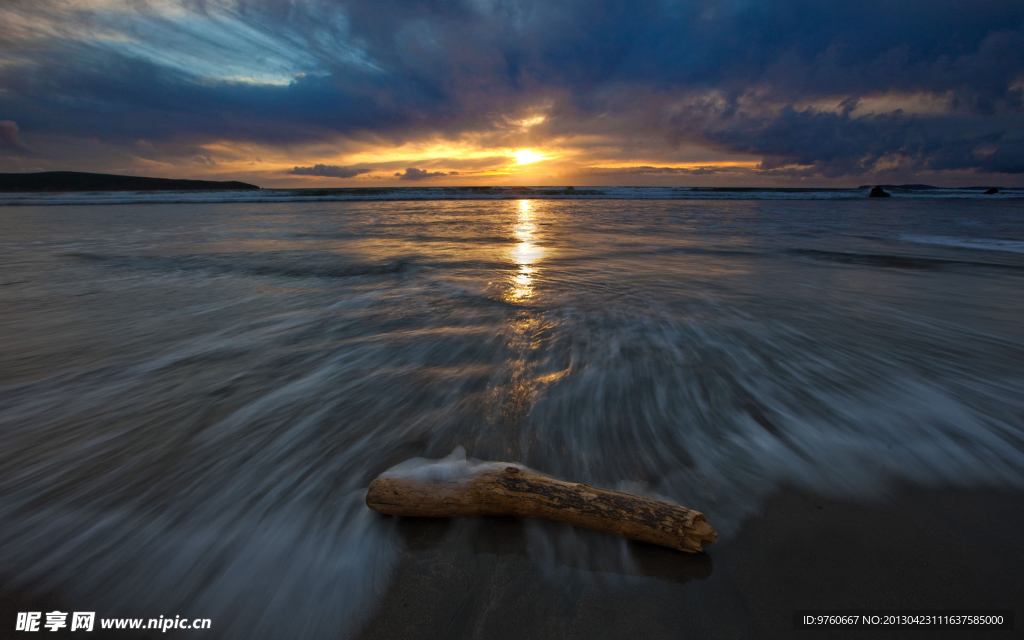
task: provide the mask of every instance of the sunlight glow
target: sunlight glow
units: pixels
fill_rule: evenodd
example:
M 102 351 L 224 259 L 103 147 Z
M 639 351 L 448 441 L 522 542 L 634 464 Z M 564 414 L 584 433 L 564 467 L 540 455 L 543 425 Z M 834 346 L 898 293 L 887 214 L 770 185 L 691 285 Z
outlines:
M 514 152 L 517 164 L 527 164 L 546 159 L 544 155 L 528 149 L 522 149 Z
M 540 124 L 546 121 L 546 117 L 542 115 L 517 121 L 516 124 L 525 129 L 527 129 L 538 124 Z

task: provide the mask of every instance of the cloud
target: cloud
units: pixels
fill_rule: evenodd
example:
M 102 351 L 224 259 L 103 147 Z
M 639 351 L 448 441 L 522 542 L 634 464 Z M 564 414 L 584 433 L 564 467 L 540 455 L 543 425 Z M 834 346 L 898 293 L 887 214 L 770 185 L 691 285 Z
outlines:
M 0 151 L 5 150 L 9 152 L 13 151 L 18 154 L 29 154 L 29 149 L 21 140 L 19 134 L 20 131 L 17 123 L 11 120 L 0 120 Z
M 417 181 L 437 177 L 442 177 L 448 175 L 444 172 L 432 172 L 412 167 L 406 169 L 404 173 L 400 172 L 393 174 L 401 180 Z
M 911 171 L 1020 172 L 1018 131 L 1024 130 L 1024 4 L 1016 0 L 981 0 L 965 12 L 961 0 L 869 0 L 847 3 L 794 0 L 757 3 L 740 0 L 638 0 L 627 4 L 612 0 L 504 0 L 500 2 L 359 0 L 338 3 L 315 0 L 165 0 L 161 2 L 41 0 L 0 6 L 0 21 L 13 26 L 0 46 L 0 87 L 6 116 L 33 132 L 34 151 L 37 139 L 97 140 L 127 148 L 144 138 L 160 150 L 226 143 L 262 145 L 308 157 L 306 146 L 333 144 L 340 159 L 347 144 L 392 148 L 427 140 L 470 141 L 498 156 L 510 149 L 558 146 L 583 164 L 689 165 L 692 149 L 758 155 L 766 175 L 807 175 L 829 179 L 874 172 L 895 164 Z M 462 166 L 427 164 L 423 157 L 391 158 L 393 165 L 463 170 Z M 887 105 L 888 111 L 867 113 L 857 104 Z M 55 142 L 46 149 L 75 148 Z
M 287 173 L 294 175 L 315 176 L 341 178 L 351 178 L 359 175 L 368 173 L 372 171 L 371 167 L 361 166 L 344 166 L 317 164 L 311 167 L 295 167 Z
M 761 114 L 731 113 L 722 117 L 702 119 L 692 114 L 687 120 L 691 135 L 701 135 L 708 141 L 732 152 L 761 155 L 761 172 L 795 175 L 834 177 L 862 175 L 898 167 L 905 171 L 975 170 L 994 173 L 1024 173 L 1024 162 L 1019 153 L 1024 145 L 1024 140 L 1016 130 L 1004 129 L 999 121 L 967 116 L 927 116 L 905 114 L 900 111 L 855 117 L 851 114 L 852 104 L 842 111 L 834 112 L 808 108 L 799 110 L 787 105 L 776 113 Z
M 612 168 L 594 167 L 587 169 L 586 173 L 601 174 L 627 175 L 674 176 L 692 176 L 711 175 L 731 170 L 731 167 L 711 166 L 685 167 L 631 166 L 633 167 L 616 167 Z

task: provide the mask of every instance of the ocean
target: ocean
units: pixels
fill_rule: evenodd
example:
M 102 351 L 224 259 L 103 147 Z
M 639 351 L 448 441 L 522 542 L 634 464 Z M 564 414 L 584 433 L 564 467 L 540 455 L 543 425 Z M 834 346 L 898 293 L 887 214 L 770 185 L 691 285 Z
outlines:
M 292 190 L 221 193 L 2 194 L 0 210 L 0 580 L 6 592 L 43 593 L 113 615 L 193 615 L 214 620 L 219 637 L 344 637 L 358 634 L 392 584 L 409 546 L 409 525 L 369 512 L 361 501 L 369 480 L 404 459 L 465 453 L 476 459 L 514 461 L 565 479 L 670 499 L 706 513 L 724 549 L 775 492 L 786 487 L 832 497 L 883 500 L 893 486 L 1023 489 L 1024 465 L 1024 189 L 984 197 L 975 190 L 896 190 L 890 199 L 867 199 L 863 190 L 714 190 L 583 188 Z M 646 578 L 635 562 L 636 545 L 547 523 L 527 523 L 519 556 L 554 585 L 569 571 L 585 583 Z M 464 537 L 469 523 L 446 524 Z

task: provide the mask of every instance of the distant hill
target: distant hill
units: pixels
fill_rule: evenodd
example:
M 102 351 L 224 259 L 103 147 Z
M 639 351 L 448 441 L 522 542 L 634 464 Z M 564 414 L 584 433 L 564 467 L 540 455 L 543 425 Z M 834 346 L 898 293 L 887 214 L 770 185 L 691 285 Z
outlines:
M 26 173 L 0 173 L 0 192 L 64 192 L 87 191 L 153 191 L 176 190 L 259 190 L 258 186 L 236 181 L 225 182 L 197 180 L 186 180 L 61 171 L 56 172 Z

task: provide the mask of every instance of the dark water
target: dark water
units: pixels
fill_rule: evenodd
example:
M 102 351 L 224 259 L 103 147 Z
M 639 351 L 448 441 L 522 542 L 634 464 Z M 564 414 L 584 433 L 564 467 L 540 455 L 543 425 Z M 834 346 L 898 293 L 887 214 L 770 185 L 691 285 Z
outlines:
M 212 618 L 222 634 L 238 637 L 295 635 L 333 638 L 356 630 L 390 579 L 407 535 L 362 506 L 363 489 L 376 474 L 412 456 L 441 458 L 460 445 L 475 458 L 517 461 L 568 479 L 663 496 L 705 512 L 725 540 L 783 483 L 833 495 L 870 495 L 895 481 L 929 485 L 1024 487 L 1024 200 L 733 200 L 729 201 L 533 200 L 386 202 L 296 202 L 0 207 L 0 577 L 7 589 L 35 589 L 94 604 L 102 616 L 189 614 Z M 552 540 L 597 574 L 627 572 L 634 559 L 625 545 L 537 523 L 525 558 L 538 566 L 550 562 Z

